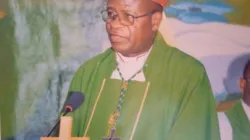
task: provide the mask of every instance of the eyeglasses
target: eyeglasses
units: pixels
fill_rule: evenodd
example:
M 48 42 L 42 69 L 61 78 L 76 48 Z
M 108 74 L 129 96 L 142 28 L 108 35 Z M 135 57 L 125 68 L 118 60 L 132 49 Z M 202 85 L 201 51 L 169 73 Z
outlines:
M 134 24 L 135 19 L 142 18 L 140 17 L 150 16 L 156 12 L 158 12 L 157 10 L 149 12 L 145 14 L 139 16 L 135 16 L 127 13 L 126 12 L 122 12 L 118 14 L 115 12 L 109 10 L 105 10 L 101 12 L 103 20 L 107 23 L 109 23 L 117 19 L 118 18 L 121 23 L 122 24 L 126 26 L 130 26 Z

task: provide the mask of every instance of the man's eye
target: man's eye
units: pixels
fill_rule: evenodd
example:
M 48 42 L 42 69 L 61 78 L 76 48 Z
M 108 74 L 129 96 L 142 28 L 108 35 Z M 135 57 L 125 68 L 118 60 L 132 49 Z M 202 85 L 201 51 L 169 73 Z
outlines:
M 108 15 L 107 13 L 109 19 L 115 20 L 117 18 L 117 14 L 114 12 L 112 12 L 108 11 Z
M 107 12 L 108 16 L 112 17 L 115 16 L 115 13 L 111 11 L 109 11 Z
M 134 19 L 135 18 L 131 15 L 128 15 L 128 19 L 131 23 Z

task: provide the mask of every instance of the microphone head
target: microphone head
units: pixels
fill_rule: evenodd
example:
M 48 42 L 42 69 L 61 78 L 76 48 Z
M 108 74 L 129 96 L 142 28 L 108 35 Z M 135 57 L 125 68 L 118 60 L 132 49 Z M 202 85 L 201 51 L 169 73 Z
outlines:
M 67 101 L 64 109 L 66 109 L 63 111 L 68 112 L 72 112 L 74 111 L 83 103 L 84 99 L 84 94 L 80 92 L 69 92 L 71 93 L 69 98 L 68 101 Z

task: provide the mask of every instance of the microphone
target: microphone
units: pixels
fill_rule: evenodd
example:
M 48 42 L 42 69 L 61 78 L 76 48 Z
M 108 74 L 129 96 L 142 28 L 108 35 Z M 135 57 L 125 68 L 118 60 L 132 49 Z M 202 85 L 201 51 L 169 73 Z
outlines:
M 63 116 L 64 116 L 68 113 L 71 112 L 73 112 L 83 103 L 84 99 L 84 95 L 80 92 L 71 92 L 71 95 L 66 104 L 64 108 L 64 112 Z
M 64 112 L 62 116 L 64 116 L 68 114 L 70 112 L 74 112 L 84 101 L 84 97 L 83 93 L 79 92 L 70 92 L 71 94 L 68 100 L 65 105 L 63 110 Z M 49 137 L 59 123 L 60 122 L 60 118 L 48 134 L 47 137 Z

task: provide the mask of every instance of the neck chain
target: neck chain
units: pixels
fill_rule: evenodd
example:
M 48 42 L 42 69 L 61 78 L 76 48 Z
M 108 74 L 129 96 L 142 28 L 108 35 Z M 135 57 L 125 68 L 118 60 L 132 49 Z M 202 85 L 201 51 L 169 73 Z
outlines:
M 108 123 L 109 123 L 109 126 L 108 135 L 111 135 L 111 132 L 115 133 L 113 132 L 115 131 L 117 122 L 120 116 L 120 112 L 122 105 L 125 95 L 126 92 L 129 84 L 131 83 L 132 79 L 136 77 L 136 75 L 142 72 L 143 72 L 143 70 L 148 66 L 146 65 L 145 65 L 133 75 L 127 80 L 124 80 L 124 79 L 121 72 L 120 71 L 119 67 L 117 66 L 119 65 L 117 61 L 116 66 L 116 68 L 119 74 L 122 81 L 122 83 L 119 99 L 117 106 L 115 111 L 111 116 Z

